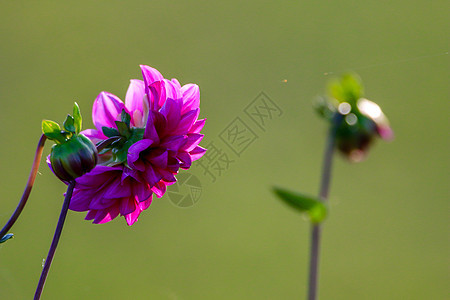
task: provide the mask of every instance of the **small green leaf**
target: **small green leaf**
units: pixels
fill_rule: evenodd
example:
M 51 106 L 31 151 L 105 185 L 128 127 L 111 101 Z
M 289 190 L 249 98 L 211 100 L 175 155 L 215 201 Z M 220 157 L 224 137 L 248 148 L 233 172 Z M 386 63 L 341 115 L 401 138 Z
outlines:
M 60 126 L 56 122 L 48 120 L 43 120 L 42 125 L 42 130 L 44 134 L 56 132 L 60 132 L 61 130 Z
M 102 131 L 104 135 L 110 138 L 111 137 L 119 136 L 120 135 L 118 131 L 116 129 L 107 127 L 103 126 L 105 127 L 102 127 Z
M 313 103 L 313 107 L 320 116 L 328 120 L 331 120 L 336 112 L 336 106 L 334 102 L 338 102 L 334 99 L 331 99 L 323 97 L 317 97 Z
M 10 233 L 5 235 L 0 239 L 0 243 L 3 243 L 12 238 L 13 238 L 14 234 Z
M 292 207 L 298 209 L 299 211 L 308 213 L 309 216 L 312 223 L 318 223 L 322 222 L 325 218 L 327 214 L 327 209 L 325 205 L 318 199 L 314 197 L 305 195 L 280 188 L 274 187 L 273 190 L 274 192 L 279 198 Z
M 74 124 L 76 132 L 77 135 L 81 130 L 82 126 L 82 118 L 79 106 L 78 105 L 76 101 L 74 104 L 73 112 Z
M 352 106 L 355 105 L 357 100 L 363 96 L 363 87 L 361 81 L 357 75 L 353 74 L 344 74 L 341 78 L 331 81 L 329 85 L 329 92 L 332 97 L 340 102 L 349 102 Z
M 126 124 L 129 129 L 130 127 L 131 116 L 127 113 L 126 112 L 124 108 L 121 113 L 121 121 L 125 123 Z
M 64 122 L 63 123 L 64 129 L 70 132 L 75 133 L 76 131 L 74 124 L 74 119 L 71 115 L 67 115 L 67 116 Z
M 115 123 L 121 136 L 128 138 L 129 137 L 131 133 L 129 129 L 129 128 L 125 122 L 117 121 L 115 121 Z
M 64 143 L 66 139 L 66 138 L 62 131 L 61 130 L 60 126 L 55 122 L 48 120 L 43 120 L 42 123 L 42 131 L 48 139 L 56 141 L 58 143 Z

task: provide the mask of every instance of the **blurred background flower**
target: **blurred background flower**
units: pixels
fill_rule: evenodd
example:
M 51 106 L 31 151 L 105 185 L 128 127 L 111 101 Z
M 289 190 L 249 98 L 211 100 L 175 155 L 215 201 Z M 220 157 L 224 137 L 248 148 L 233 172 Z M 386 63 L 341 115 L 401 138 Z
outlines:
M 330 77 L 323 73 L 341 74 L 354 69 L 364 80 L 365 94 L 385 111 L 397 136 L 394 143 L 375 143 L 371 157 L 360 165 L 336 159 L 330 204 L 332 213 L 327 221 L 323 247 L 333 250 L 324 252 L 321 270 L 321 299 L 446 299 L 448 295 L 449 246 L 448 239 L 448 172 L 449 168 L 448 81 L 448 1 L 324 1 L 117 1 L 42 1 L 3 1 L 0 10 L 0 75 L 1 123 L 9 125 L 0 134 L 5 146 L 0 148 L 0 185 L 3 220 L 14 210 L 27 176 L 43 117 L 59 121 L 76 99 L 85 115 L 83 128 L 95 128 L 87 116 L 94 97 L 104 90 L 123 97 L 131 78 L 141 78 L 138 64 L 150 65 L 162 71 L 165 77 L 198 84 L 202 91 L 202 115 L 209 117 L 202 143 L 207 148 L 212 141 L 235 161 L 213 184 L 199 164 L 208 162 L 205 156 L 188 170 L 202 182 L 202 196 L 191 209 L 178 209 L 168 200 L 155 201 L 144 217 L 131 227 L 114 221 L 106 226 L 94 226 L 75 214 L 69 214 L 57 255 L 45 292 L 48 299 L 59 299 L 64 291 L 66 299 L 294 299 L 305 290 L 309 228 L 299 225 L 297 213 L 280 207 L 266 188 L 275 182 L 294 187 L 308 194 L 316 195 L 327 126 L 312 111 L 311 102 Z M 0 249 L 0 299 L 29 299 L 33 292 L 59 211 L 65 187 L 43 164 L 26 211 L 14 228 L 15 238 Z M 235 117 L 240 117 L 259 137 L 238 157 L 216 138 Z M 262 131 L 243 111 L 262 90 L 285 112 Z M 131 288 L 144 278 L 145 288 Z
M 387 118 L 377 104 L 367 99 L 363 98 L 363 87 L 360 78 L 355 74 L 348 73 L 331 81 L 329 85 L 329 95 L 327 96 L 318 98 L 314 103 L 316 111 L 325 119 L 331 123 L 336 121 L 336 113 L 341 116 L 338 120 L 338 127 L 336 133 L 336 145 L 339 151 L 351 161 L 358 162 L 365 158 L 371 145 L 376 137 L 380 137 L 385 140 L 392 140 L 394 135 Z

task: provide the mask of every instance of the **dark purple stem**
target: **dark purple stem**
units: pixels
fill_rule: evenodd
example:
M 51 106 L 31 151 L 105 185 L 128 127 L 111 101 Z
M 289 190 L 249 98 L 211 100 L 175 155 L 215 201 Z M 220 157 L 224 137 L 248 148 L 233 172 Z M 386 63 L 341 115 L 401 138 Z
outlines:
M 342 115 L 336 113 L 331 126 L 329 133 L 324 155 L 321 182 L 319 193 L 319 197 L 325 204 L 327 201 L 331 178 L 332 162 L 335 145 L 336 131 L 342 119 Z M 311 241 L 310 258 L 309 273 L 308 300 L 316 300 L 318 292 L 318 278 L 319 256 L 320 250 L 321 228 L 321 224 L 312 224 L 311 233 Z
M 45 143 L 46 139 L 46 135 L 42 135 L 39 140 L 34 159 L 32 166 L 26 186 L 21 199 L 16 209 L 8 221 L 5 225 L 0 232 L 0 238 L 4 236 L 10 229 L 14 224 L 20 215 L 26 204 L 34 183 L 36 177 Z
M 64 202 L 61 211 L 57 226 L 55 232 L 45 263 L 44 267 L 42 271 L 36 291 L 34 296 L 34 300 L 40 299 L 47 276 L 55 253 L 62 231 L 63 227 L 66 217 L 72 195 L 75 185 L 75 181 L 71 181 L 68 186 Z

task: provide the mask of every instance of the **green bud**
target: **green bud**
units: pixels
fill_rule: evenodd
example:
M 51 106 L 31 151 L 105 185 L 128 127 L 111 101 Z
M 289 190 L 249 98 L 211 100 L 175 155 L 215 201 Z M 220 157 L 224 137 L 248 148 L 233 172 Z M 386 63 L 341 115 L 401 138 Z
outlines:
M 97 165 L 98 153 L 94 144 L 86 137 L 82 134 L 77 135 L 74 135 L 69 139 L 63 143 L 54 145 L 51 150 L 50 159 L 53 171 L 58 178 L 64 181 L 70 181 L 81 176 L 90 171 Z

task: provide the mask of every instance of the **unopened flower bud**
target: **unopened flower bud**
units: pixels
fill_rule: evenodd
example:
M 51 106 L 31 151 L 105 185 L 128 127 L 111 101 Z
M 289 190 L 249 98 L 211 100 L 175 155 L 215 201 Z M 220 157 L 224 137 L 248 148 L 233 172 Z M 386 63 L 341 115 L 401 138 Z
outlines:
M 56 176 L 63 181 L 67 182 L 79 177 L 90 171 L 96 166 L 98 158 L 98 152 L 96 146 L 87 137 L 80 133 L 82 121 L 80 111 L 78 106 L 75 102 L 73 113 L 73 117 L 69 114 L 63 124 L 64 130 L 62 130 L 58 124 L 52 121 L 44 120 L 42 124 L 42 130 L 46 137 L 56 143 L 51 150 L 50 159 L 51 167 Z
M 98 153 L 95 146 L 88 138 L 81 134 L 72 136 L 72 138 L 61 144 L 55 144 L 52 148 L 50 156 L 50 161 L 54 172 L 57 177 L 63 181 L 70 181 L 85 174 L 90 171 L 96 166 Z

